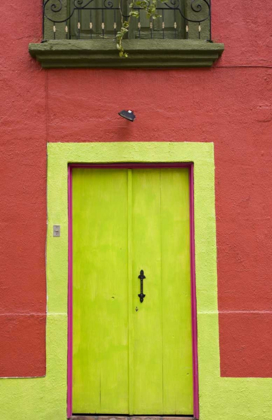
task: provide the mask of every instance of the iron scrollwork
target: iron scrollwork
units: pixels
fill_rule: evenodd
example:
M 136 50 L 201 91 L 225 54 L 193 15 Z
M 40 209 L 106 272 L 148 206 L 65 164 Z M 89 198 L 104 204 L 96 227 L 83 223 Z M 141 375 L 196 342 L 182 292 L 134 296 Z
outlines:
M 167 2 L 163 2 L 167 8 L 175 10 L 178 10 L 183 19 L 187 22 L 198 23 L 200 23 L 210 19 L 210 5 L 208 1 L 206 0 L 191 0 L 191 3 L 190 8 L 193 13 L 199 13 L 204 12 L 204 7 L 206 8 L 206 12 L 205 15 L 200 18 L 197 15 L 195 19 L 191 18 L 183 13 L 180 3 L 180 0 L 171 0 Z
M 56 30 L 55 24 L 64 23 L 67 25 L 76 11 L 80 14 L 80 11 L 104 11 L 111 10 L 121 14 L 125 20 L 128 16 L 128 6 L 131 0 L 44 0 L 43 5 L 44 20 L 47 20 L 53 23 L 55 32 Z M 186 0 L 172 0 L 162 1 L 158 0 L 157 9 L 163 13 L 167 11 L 173 11 L 173 13 L 178 13 L 188 27 L 188 23 L 194 23 L 198 25 L 199 33 L 201 32 L 200 24 L 211 19 L 211 0 L 190 0 L 190 4 L 187 6 Z M 142 7 L 138 6 L 133 9 L 140 11 Z
M 45 18 L 54 23 L 62 23 L 66 22 L 70 20 L 74 14 L 75 10 L 89 10 L 113 9 L 114 3 L 110 0 L 103 0 L 103 6 L 99 7 L 89 7 L 95 0 L 75 0 L 71 1 L 71 6 L 68 10 L 70 9 L 70 13 L 63 19 L 63 17 L 59 18 L 58 19 L 58 15 L 62 16 L 65 11 L 65 7 L 62 0 L 45 0 L 43 5 L 44 15 Z M 50 11 L 54 14 L 49 15 L 48 11 Z M 119 6 L 114 9 L 119 10 Z
M 195 13 L 201 13 L 203 10 L 203 5 L 207 10 L 207 14 L 205 18 L 192 20 L 188 19 L 187 20 L 191 22 L 203 22 L 210 18 L 210 3 L 206 0 L 191 0 L 191 10 Z

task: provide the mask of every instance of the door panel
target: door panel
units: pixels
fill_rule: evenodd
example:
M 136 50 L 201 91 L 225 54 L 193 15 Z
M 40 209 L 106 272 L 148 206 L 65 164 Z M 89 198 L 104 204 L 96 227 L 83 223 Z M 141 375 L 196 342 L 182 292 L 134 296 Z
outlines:
M 128 293 L 127 270 L 127 175 L 126 171 L 115 169 L 102 170 L 96 169 L 73 169 L 73 286 L 73 413 L 128 413 L 128 319 L 127 314 L 128 310 L 127 297 Z
M 192 361 L 192 333 L 191 310 L 191 284 L 190 261 L 190 232 L 189 185 L 189 175 L 188 170 L 166 169 L 162 172 L 161 181 L 161 223 L 162 287 L 162 296 L 163 344 L 163 408 L 165 412 L 173 414 L 188 414 L 193 413 L 193 384 Z
M 134 354 L 133 358 L 134 378 L 134 399 L 133 414 L 189 414 L 193 412 L 192 381 L 191 293 L 190 286 L 190 233 L 189 210 L 189 177 L 187 169 L 165 169 L 141 169 L 133 171 L 133 197 L 132 201 L 133 227 L 133 244 L 132 248 L 133 264 L 134 302 L 139 311 L 134 311 L 133 323 L 134 339 L 132 350 Z M 146 296 L 143 303 L 138 302 L 139 280 L 137 279 L 140 269 L 144 269 L 146 278 L 144 282 L 144 292 Z
M 134 338 L 132 344 L 134 376 L 133 392 L 134 396 L 133 414 L 150 414 L 163 413 L 162 405 L 162 328 L 161 309 L 162 305 L 161 280 L 161 240 L 160 217 L 160 169 L 140 169 L 133 170 L 132 183 L 132 262 L 133 284 L 133 324 Z M 146 278 L 144 282 L 144 292 L 146 296 L 142 304 L 137 296 L 140 292 L 140 281 L 137 276 L 143 268 Z
M 190 268 L 189 178 L 188 169 L 184 168 L 146 169 L 73 169 L 72 183 L 73 193 L 73 392 L 73 413 L 81 413 L 157 415 L 193 414 L 193 406 Z M 139 299 L 140 287 L 139 273 L 142 268 L 145 274 L 144 287 L 145 298 L 142 304 Z

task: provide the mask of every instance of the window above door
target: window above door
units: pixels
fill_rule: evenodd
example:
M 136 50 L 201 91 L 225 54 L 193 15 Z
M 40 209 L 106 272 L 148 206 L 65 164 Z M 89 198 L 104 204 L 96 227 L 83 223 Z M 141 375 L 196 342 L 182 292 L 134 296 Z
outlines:
M 84 0 L 44 0 L 43 9 L 43 39 L 41 44 L 30 44 L 29 49 L 31 55 L 41 62 L 43 67 L 197 67 L 211 66 L 220 56 L 224 49 L 224 45 L 211 42 L 211 0 L 179 0 L 157 1 L 157 10 L 159 15 L 156 19 L 148 18 L 140 0 Z M 116 45 L 116 35 L 121 28 L 122 22 L 127 20 L 131 9 L 139 16 L 131 16 L 129 29 L 122 43 L 125 50 L 128 54 L 128 58 L 120 58 Z

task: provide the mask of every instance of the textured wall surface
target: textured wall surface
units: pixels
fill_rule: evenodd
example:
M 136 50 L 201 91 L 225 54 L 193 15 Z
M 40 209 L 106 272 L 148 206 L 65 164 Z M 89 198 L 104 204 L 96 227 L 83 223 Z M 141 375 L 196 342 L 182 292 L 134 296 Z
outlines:
M 41 8 L 36 2 L 4 3 L 0 5 L 2 52 L 0 62 L 1 101 L 0 106 L 1 128 L 0 153 L 1 158 L 0 257 L 0 311 L 1 345 L 0 376 L 41 376 L 45 374 L 45 321 L 46 299 L 45 258 L 46 217 L 46 142 L 163 141 L 185 141 L 214 142 L 216 171 L 216 203 L 218 259 L 218 290 L 221 375 L 232 377 L 272 377 L 272 314 L 271 310 L 272 290 L 271 276 L 272 262 L 271 181 L 272 76 L 271 33 L 272 7 L 258 0 L 253 4 L 233 0 L 230 4 L 223 0 L 217 0 L 213 5 L 213 40 L 225 43 L 225 53 L 213 69 L 155 71 L 127 70 L 55 70 L 45 71 L 28 55 L 28 43 L 41 41 Z M 122 108 L 132 108 L 138 117 L 132 125 L 116 115 Z

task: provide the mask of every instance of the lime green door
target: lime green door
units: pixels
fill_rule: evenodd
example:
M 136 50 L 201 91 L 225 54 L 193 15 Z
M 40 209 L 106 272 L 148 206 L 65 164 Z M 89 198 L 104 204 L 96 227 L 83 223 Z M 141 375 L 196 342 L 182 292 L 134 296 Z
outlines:
M 192 335 L 191 320 L 190 248 L 189 193 L 189 174 L 186 168 L 109 169 L 74 168 L 72 174 L 73 260 L 73 413 L 106 414 L 171 415 L 193 415 Z M 144 271 L 143 287 L 144 301 L 140 302 L 140 270 Z

